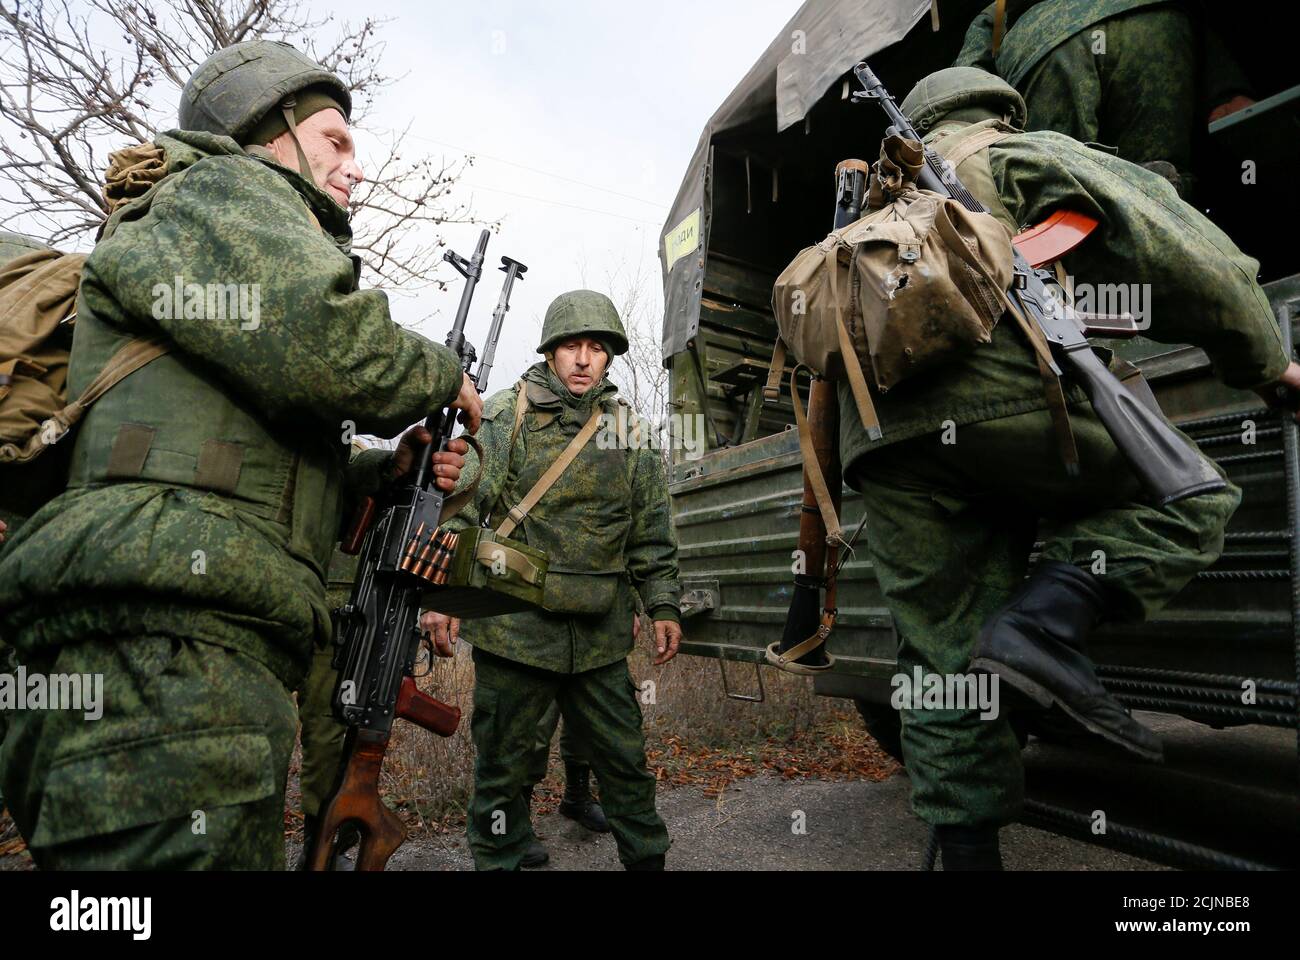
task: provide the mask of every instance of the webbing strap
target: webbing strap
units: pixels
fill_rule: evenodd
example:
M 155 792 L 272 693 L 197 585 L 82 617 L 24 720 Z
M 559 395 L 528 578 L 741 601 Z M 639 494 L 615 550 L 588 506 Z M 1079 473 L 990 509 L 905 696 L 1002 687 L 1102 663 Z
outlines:
M 477 546 L 474 559 L 481 564 L 491 567 L 497 563 L 504 563 L 507 569 L 515 573 L 526 583 L 532 586 L 537 586 L 543 578 L 542 571 L 530 560 L 517 550 L 497 541 L 480 541 Z
M 958 133 L 940 140 L 936 150 L 943 158 L 949 162 L 954 170 L 964 161 L 976 153 L 1012 135 L 1009 131 L 990 126 L 983 128 L 969 135 Z M 944 150 L 943 145 L 948 143 L 957 143 L 956 147 L 950 150 Z
M 295 146 L 300 167 L 298 173 L 310 182 L 315 183 L 312 171 L 298 136 L 294 110 L 296 106 L 296 97 L 290 96 L 281 103 L 282 114 L 289 129 L 290 134 Z
M 834 247 L 827 253 L 827 266 L 830 271 L 831 294 L 835 309 L 835 326 L 846 373 L 862 424 L 872 440 L 880 439 L 882 432 L 879 421 L 854 345 L 844 324 L 838 296 L 838 248 Z M 792 389 L 792 400 L 797 412 L 799 406 L 797 396 Z
M 87 409 L 109 389 L 131 374 L 169 351 L 171 346 L 150 339 L 134 339 L 118 349 L 105 366 L 86 388 L 77 400 L 61 409 L 43 423 L 20 449 L 11 444 L 5 445 L 0 460 L 7 462 L 25 462 L 33 459 L 49 446 L 61 440 L 82 417 Z
M 583 427 L 554 462 L 517 505 L 509 509 L 506 519 L 495 529 L 498 537 L 503 539 L 509 536 L 525 518 L 529 511 L 540 501 L 597 432 L 602 412 L 598 407 Z M 520 389 L 520 399 L 516 405 L 515 429 L 512 435 L 511 447 L 521 425 L 527 404 L 526 386 L 521 380 Z
M 783 339 L 778 335 L 775 342 L 767 380 L 763 390 L 764 399 L 768 402 L 776 402 L 779 398 L 781 377 L 784 371 L 787 353 L 787 347 Z
M 483 449 L 479 441 L 469 434 L 462 434 L 459 439 L 463 439 L 477 454 L 478 462 L 478 470 L 472 483 L 463 490 L 452 495 L 444 500 L 439 519 L 439 525 L 443 524 L 458 514 L 473 497 L 477 491 L 484 473 L 484 454 Z

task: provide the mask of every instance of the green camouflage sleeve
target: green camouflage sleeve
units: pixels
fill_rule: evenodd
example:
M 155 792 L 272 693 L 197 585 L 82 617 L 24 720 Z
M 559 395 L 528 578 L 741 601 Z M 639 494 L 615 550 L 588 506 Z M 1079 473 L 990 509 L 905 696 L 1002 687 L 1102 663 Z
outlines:
M 991 73 L 996 73 L 992 51 L 993 5 L 989 5 L 973 20 L 967 31 L 962 48 L 952 66 L 970 66 L 977 67 Z
M 345 471 L 345 491 L 348 499 L 356 499 L 377 493 L 392 478 L 393 466 L 393 451 L 376 448 L 369 448 L 357 452 L 351 459 Z
M 483 461 L 471 448 L 455 492 L 468 489 L 483 462 L 483 473 L 476 493 L 458 514 L 443 525 L 447 529 L 458 532 L 479 524 L 504 492 L 509 470 L 510 441 L 518 386 L 491 395 L 485 403 L 482 424 L 476 437 L 484 451 Z
M 633 451 L 636 462 L 632 486 L 632 522 L 625 545 L 624 556 L 628 573 L 652 619 L 678 621 L 680 589 L 677 556 L 677 542 L 671 514 L 671 505 L 662 461 L 658 450 L 645 447 Z
M 252 158 L 208 158 L 161 185 L 150 209 L 137 219 L 125 221 L 99 245 L 86 266 L 101 277 L 101 289 L 111 290 L 137 334 L 164 334 L 182 352 L 195 358 L 272 420 L 335 430 L 350 420 L 356 432 L 390 436 L 456 397 L 462 374 L 452 352 L 397 325 L 390 316 L 386 294 L 375 290 L 353 291 L 353 263 L 313 222 L 302 200 L 284 178 Z M 243 297 L 240 319 L 196 318 L 181 310 L 158 310 L 160 290 L 177 284 L 236 286 Z
M 1098 219 L 1101 225 L 1081 246 L 1064 258 L 1067 271 L 1075 280 L 1077 300 L 1084 293 L 1092 296 L 1091 310 L 1113 311 L 1117 302 L 1140 320 L 1143 335 L 1166 344 L 1190 343 L 1206 351 L 1223 381 L 1233 387 L 1252 388 L 1278 379 L 1288 362 L 1277 323 L 1266 297 L 1256 281 L 1259 263 L 1242 252 L 1216 225 L 1178 197 L 1170 183 L 1158 174 L 1058 134 L 1045 131 L 1008 140 L 989 149 L 991 166 L 1003 202 L 1021 227 L 1040 222 L 1058 208 L 1078 211 Z

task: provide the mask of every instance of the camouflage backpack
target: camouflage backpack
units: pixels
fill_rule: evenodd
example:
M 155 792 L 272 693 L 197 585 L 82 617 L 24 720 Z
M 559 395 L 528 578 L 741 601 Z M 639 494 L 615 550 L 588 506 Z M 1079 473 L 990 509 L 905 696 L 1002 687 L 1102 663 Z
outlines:
M 66 484 L 64 457 L 42 456 L 69 433 L 92 403 L 118 382 L 169 349 L 156 341 L 135 339 L 124 345 L 78 398 L 68 398 L 66 388 L 78 289 L 85 254 L 67 254 L 29 241 L 23 244 L 6 243 L 5 249 L 21 255 L 0 264 L 0 508 L 27 515 L 60 492 Z M 140 196 L 166 174 L 161 151 L 151 143 L 113 154 L 105 192 L 111 210 Z

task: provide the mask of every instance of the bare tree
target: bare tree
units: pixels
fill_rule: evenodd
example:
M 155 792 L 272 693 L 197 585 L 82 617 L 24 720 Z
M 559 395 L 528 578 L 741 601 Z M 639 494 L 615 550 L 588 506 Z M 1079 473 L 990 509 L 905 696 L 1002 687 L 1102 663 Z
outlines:
M 657 295 L 657 278 L 650 276 L 642 262 L 632 270 L 624 264 L 606 277 L 605 292 L 616 305 L 628 335 L 629 347 L 627 354 L 615 359 L 611 372 L 624 398 L 658 430 L 664 422 L 668 409 L 670 381 L 669 372 L 663 365 L 660 326 L 662 313 L 660 300 Z M 668 448 L 666 443 L 663 450 L 668 463 Z M 667 431 L 661 431 L 662 438 L 667 440 Z
M 109 211 L 100 187 L 109 151 L 143 142 L 174 126 L 180 91 L 190 74 L 208 55 L 231 43 L 258 38 L 290 41 L 343 79 L 354 95 L 353 123 L 362 126 L 375 97 L 397 80 L 381 70 L 385 45 L 377 36 L 387 21 L 369 17 L 358 23 L 334 23 L 333 15 L 315 19 L 298 0 L 178 0 L 160 5 L 152 0 L 85 0 L 75 9 L 71 0 L 0 0 L 0 226 L 31 224 L 53 245 L 76 241 L 96 230 Z M 443 285 L 435 275 L 444 242 L 427 229 L 449 223 L 478 222 L 467 205 L 455 202 L 451 195 L 456 180 L 474 160 L 467 156 L 448 162 L 428 156 L 404 157 L 407 130 L 383 138 L 383 152 L 352 200 L 356 236 L 354 247 L 378 282 L 392 286 Z

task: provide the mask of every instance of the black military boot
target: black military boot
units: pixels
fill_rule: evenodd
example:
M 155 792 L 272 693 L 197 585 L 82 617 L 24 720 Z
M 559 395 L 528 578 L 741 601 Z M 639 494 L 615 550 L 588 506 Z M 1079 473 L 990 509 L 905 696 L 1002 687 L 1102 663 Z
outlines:
M 972 672 L 990 672 L 1043 709 L 1056 708 L 1074 724 L 1147 760 L 1159 760 L 1164 756 L 1161 741 L 1103 688 L 1086 653 L 1086 638 L 1105 615 L 1108 603 L 1102 581 L 1072 564 L 1049 561 L 1040 565 L 1008 604 L 985 625 L 969 667 Z
M 959 871 L 1003 871 L 998 839 L 998 827 L 974 827 L 941 825 L 936 828 L 944 872 Z
M 566 779 L 565 792 L 558 811 L 564 816 L 575 821 L 588 830 L 599 833 L 610 833 L 610 828 L 600 805 L 593 796 L 590 789 L 590 768 L 587 764 L 565 763 Z
M 532 838 L 527 847 L 520 863 L 522 869 L 534 869 L 546 865 L 549 861 L 549 852 L 533 832 Z M 530 827 L 531 832 L 531 806 L 533 798 L 533 789 L 530 788 L 527 799 Z

